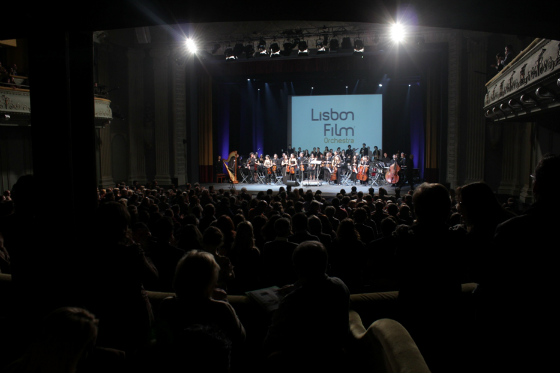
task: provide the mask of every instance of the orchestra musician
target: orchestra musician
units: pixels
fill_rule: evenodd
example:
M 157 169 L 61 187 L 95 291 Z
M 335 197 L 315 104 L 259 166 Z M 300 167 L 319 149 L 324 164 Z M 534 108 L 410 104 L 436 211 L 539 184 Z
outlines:
M 254 183 L 256 182 L 256 178 L 257 160 L 255 155 L 256 154 L 251 152 L 248 161 L 247 165 L 250 177 L 250 183 Z
M 351 163 L 351 171 L 352 169 L 351 179 L 354 183 L 355 184 L 357 180 L 356 178 L 358 171 L 358 160 L 356 155 L 355 154 L 352 158 Z
M 285 153 L 283 153 L 281 164 L 281 168 L 282 176 L 285 177 L 287 176 L 287 168 L 289 164 L 289 159 L 287 154 Z
M 370 162 L 367 156 L 363 156 L 360 161 L 358 167 L 360 168 L 361 166 L 363 174 L 365 178 L 365 180 L 360 180 L 360 183 L 363 185 L 367 185 L 368 181 L 367 179 L 368 177 L 369 164 Z M 357 170 L 360 171 L 360 170 L 361 169 Z
M 279 155 L 275 154 L 274 153 L 272 161 L 273 163 L 273 174 L 275 178 L 282 175 L 281 173 L 282 167 L 282 159 L 277 156 Z
M 379 150 L 377 146 L 374 146 L 373 152 L 372 155 L 372 159 L 375 160 L 379 160 L 381 157 L 381 150 Z
M 308 164 L 308 159 L 304 152 L 303 151 L 299 153 L 298 164 L 298 170 L 297 172 L 299 176 L 300 181 L 304 181 L 304 175 L 307 171 Z
M 338 151 L 335 151 L 332 162 L 333 169 L 332 172 L 336 174 L 336 178 L 335 185 L 340 185 L 341 183 L 342 169 L 343 161 L 340 155 L 339 155 Z
M 363 143 L 363 145 L 361 149 L 360 150 L 360 155 L 363 156 L 369 156 L 369 149 L 367 148 L 365 143 Z
M 323 180 L 328 183 L 331 179 L 331 175 L 334 169 L 333 166 L 333 160 L 332 153 L 328 151 L 325 154 L 323 170 Z
M 272 177 L 273 173 L 272 171 L 273 163 L 269 155 L 266 155 L 262 165 L 264 172 L 266 180 L 267 185 L 268 184 L 272 183 Z
M 298 161 L 294 153 L 292 153 L 289 159 L 287 173 L 289 177 L 289 180 L 296 180 L 296 170 L 298 166 Z
M 308 160 L 309 161 L 308 170 L 308 176 L 309 180 L 315 180 L 316 178 L 316 169 L 317 165 L 313 163 L 317 160 L 316 157 L 316 153 L 312 152 Z

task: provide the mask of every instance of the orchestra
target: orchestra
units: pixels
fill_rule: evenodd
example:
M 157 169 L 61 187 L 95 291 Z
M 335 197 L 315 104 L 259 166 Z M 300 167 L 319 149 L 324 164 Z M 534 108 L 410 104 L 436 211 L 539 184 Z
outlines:
M 410 180 L 412 186 L 412 171 L 407 169 L 412 167 L 412 157 L 400 151 L 394 153 L 391 159 L 386 152 L 382 152 L 376 145 L 371 152 L 364 142 L 361 149 L 352 148 L 350 144 L 345 151 L 338 148 L 334 151 L 327 146 L 322 152 L 321 147 L 314 147 L 311 152 L 306 149 L 296 148 L 290 145 L 287 152 L 283 152 L 280 157 L 276 154 L 270 155 L 252 151 L 244 162 L 235 151 L 237 161 L 234 167 L 228 166 L 229 177 L 236 182 L 273 184 L 283 183 L 287 181 L 310 182 L 316 185 L 328 184 L 341 185 L 384 185 L 399 186 Z M 238 180 L 242 175 L 243 181 Z

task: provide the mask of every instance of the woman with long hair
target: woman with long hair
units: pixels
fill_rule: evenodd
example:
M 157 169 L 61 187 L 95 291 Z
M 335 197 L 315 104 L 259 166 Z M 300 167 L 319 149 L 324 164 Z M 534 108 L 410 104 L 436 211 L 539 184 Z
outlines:
M 260 252 L 255 243 L 255 239 L 253 226 L 249 220 L 241 223 L 237 226 L 235 239 L 232 246 L 230 257 L 236 272 L 236 277 L 234 283 L 232 283 L 232 291 L 240 294 L 246 291 L 257 289 L 259 277 Z

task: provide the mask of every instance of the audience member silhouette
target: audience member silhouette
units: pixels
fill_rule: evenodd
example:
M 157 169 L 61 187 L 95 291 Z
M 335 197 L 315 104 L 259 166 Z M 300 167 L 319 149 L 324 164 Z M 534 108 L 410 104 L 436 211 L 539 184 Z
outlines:
M 212 254 L 214 257 L 220 268 L 217 285 L 220 288 L 226 291 L 228 290 L 228 285 L 235 277 L 233 266 L 229 258 L 220 254 L 220 249 L 223 244 L 223 235 L 219 228 L 210 225 L 203 233 L 203 250 Z
M 413 203 L 417 220 L 412 226 L 397 232 L 396 272 L 398 285 L 399 320 L 411 334 L 433 372 L 437 372 L 455 362 L 460 348 L 458 339 L 462 336 L 457 326 L 460 318 L 459 303 L 461 292 L 460 269 L 459 260 L 461 237 L 454 231 L 449 229 L 447 222 L 450 214 L 451 202 L 449 191 L 441 184 L 423 183 L 414 190 Z
M 560 331 L 558 317 L 560 311 L 556 295 L 560 284 L 557 275 L 556 252 L 560 222 L 560 202 L 557 196 L 557 187 L 560 183 L 560 156 L 547 154 L 540 160 L 535 169 L 532 190 L 535 201 L 524 214 L 505 221 L 497 227 L 486 273 L 476 292 L 480 301 L 477 313 L 479 357 L 479 371 L 498 372 L 515 371 L 553 371 L 557 365 L 556 353 L 559 347 L 558 341 L 554 336 Z
M 95 349 L 98 330 L 98 321 L 93 314 L 82 308 L 68 307 L 62 307 L 54 310 L 45 318 L 38 334 L 25 351 L 22 356 L 6 367 L 5 372 L 10 373 L 24 373 L 37 372 L 46 373 L 107 372 L 116 372 L 125 368 L 124 359 L 124 354 L 114 350 L 109 353 L 102 354 L 104 361 L 98 357 L 100 356 Z
M 220 268 L 212 254 L 202 251 L 191 250 L 183 257 L 178 264 L 173 284 L 176 295 L 163 300 L 158 311 L 158 324 L 161 332 L 157 341 L 165 346 L 172 346 L 179 342 L 184 329 L 193 325 L 198 324 L 217 327 L 231 340 L 234 348 L 239 348 L 245 343 L 245 330 L 232 306 L 226 301 L 214 299 L 217 289 L 217 284 Z
M 277 286 L 281 287 L 296 282 L 296 276 L 292 263 L 292 256 L 297 244 L 288 241 L 288 237 L 292 235 L 290 223 L 290 220 L 286 218 L 281 218 L 275 221 L 274 227 L 276 232 L 276 238 L 272 241 L 267 242 L 264 247 L 262 253 L 262 272 L 263 286 Z
M 100 346 L 114 348 L 129 352 L 133 352 L 148 343 L 150 337 L 153 315 L 150 303 L 143 285 L 144 281 L 152 281 L 157 278 L 157 270 L 146 257 L 140 245 L 131 242 L 129 228 L 130 216 L 125 206 L 117 202 L 107 202 L 100 205 L 95 213 L 93 231 L 95 235 L 92 241 L 92 245 L 85 255 L 85 269 L 84 278 L 86 285 L 83 292 L 83 301 L 87 309 L 93 312 L 100 320 L 98 342 Z
M 328 254 L 323 245 L 317 241 L 308 241 L 298 245 L 293 254 L 293 263 L 299 279 L 290 291 L 282 300 L 272 319 L 265 342 L 265 348 L 269 363 L 265 370 L 279 372 L 290 370 L 303 371 L 344 371 L 343 349 L 346 345 L 349 334 L 349 291 L 343 281 L 337 278 L 327 276 Z
M 515 216 L 516 215 L 504 209 L 494 194 L 492 190 L 486 183 L 480 182 L 476 182 L 457 188 L 458 211 L 462 216 L 468 232 L 466 236 L 467 241 L 466 245 L 469 251 L 464 257 L 466 262 L 468 273 L 468 277 L 463 279 L 463 282 L 481 282 L 481 267 L 488 263 L 488 256 L 490 252 L 491 242 L 497 225 Z
M 359 292 L 363 284 L 363 277 L 366 264 L 366 257 L 365 244 L 360 240 L 360 236 L 356 229 L 352 219 L 346 217 L 340 224 L 337 233 L 337 238 L 333 243 L 330 255 L 331 267 L 328 274 L 341 278 L 352 292 Z
M 232 247 L 231 252 L 229 256 L 235 269 L 235 278 L 231 284 L 231 293 L 239 294 L 243 294 L 247 291 L 257 289 L 259 285 L 260 266 L 260 251 L 255 245 L 255 240 L 253 232 L 253 227 L 251 223 L 247 221 L 241 223 L 237 226 L 235 238 Z

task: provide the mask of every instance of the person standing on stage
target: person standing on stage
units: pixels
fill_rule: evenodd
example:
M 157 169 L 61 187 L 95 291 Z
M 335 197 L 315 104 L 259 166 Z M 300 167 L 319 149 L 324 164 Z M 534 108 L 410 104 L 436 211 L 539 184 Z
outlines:
M 268 184 L 272 183 L 272 177 L 273 173 L 272 171 L 273 163 L 269 155 L 266 155 L 262 166 L 263 168 L 263 172 L 265 176 L 266 180 L 267 185 Z
M 375 146 L 374 147 L 372 155 L 372 159 L 375 160 L 379 160 L 381 157 L 381 151 L 377 148 L 379 147 Z
M 277 154 L 274 154 L 273 159 L 272 158 L 273 165 L 274 177 L 281 176 L 282 164 L 282 159 L 279 158 Z
M 360 155 L 363 156 L 369 156 L 369 150 L 366 146 L 366 143 L 363 143 L 363 145 L 361 149 L 360 150 Z
M 298 171 L 300 181 L 304 181 L 304 174 L 307 170 L 308 166 L 307 164 L 309 159 L 305 156 L 304 152 L 300 152 L 300 155 L 298 159 L 298 168 L 297 173 Z
M 296 171 L 298 164 L 297 158 L 296 158 L 294 153 L 291 153 L 288 165 L 289 169 L 288 176 L 289 174 L 289 179 L 293 181 L 294 180 L 296 179 Z
M 352 160 L 353 154 L 352 148 L 351 145 L 348 145 L 348 149 L 345 152 L 345 157 L 347 162 L 350 162 Z
M 336 172 L 336 178 L 335 185 L 340 185 L 341 181 L 342 172 L 342 168 L 343 162 L 338 152 L 339 151 L 335 151 L 332 162 L 333 168 L 332 172 Z
M 283 154 L 281 162 L 281 168 L 282 176 L 287 176 L 287 169 L 289 162 L 288 154 L 284 153 Z
M 308 160 L 309 161 L 308 170 L 308 178 L 311 180 L 315 180 L 316 169 L 317 165 L 313 163 L 316 161 L 315 153 L 312 152 Z
M 250 157 L 248 161 L 248 165 L 250 178 L 250 183 L 255 183 L 256 181 L 256 176 L 257 160 L 255 155 L 256 154 L 251 152 L 250 155 Z
M 327 184 L 330 180 L 333 169 L 332 163 L 333 161 L 332 153 L 331 153 L 327 151 L 325 154 L 324 160 L 323 173 L 323 180 L 327 182 Z
M 413 175 L 414 164 L 413 161 L 413 154 L 411 154 L 407 157 L 406 158 L 405 163 L 402 169 L 402 176 L 400 175 L 399 174 L 400 178 L 398 185 L 400 187 L 401 187 L 407 182 L 408 182 L 411 190 L 415 189 L 414 188 Z
M 358 167 L 358 160 L 356 155 L 354 155 L 351 160 L 350 166 L 351 168 L 352 173 L 351 175 L 351 179 L 354 183 L 355 184 L 357 179 Z

